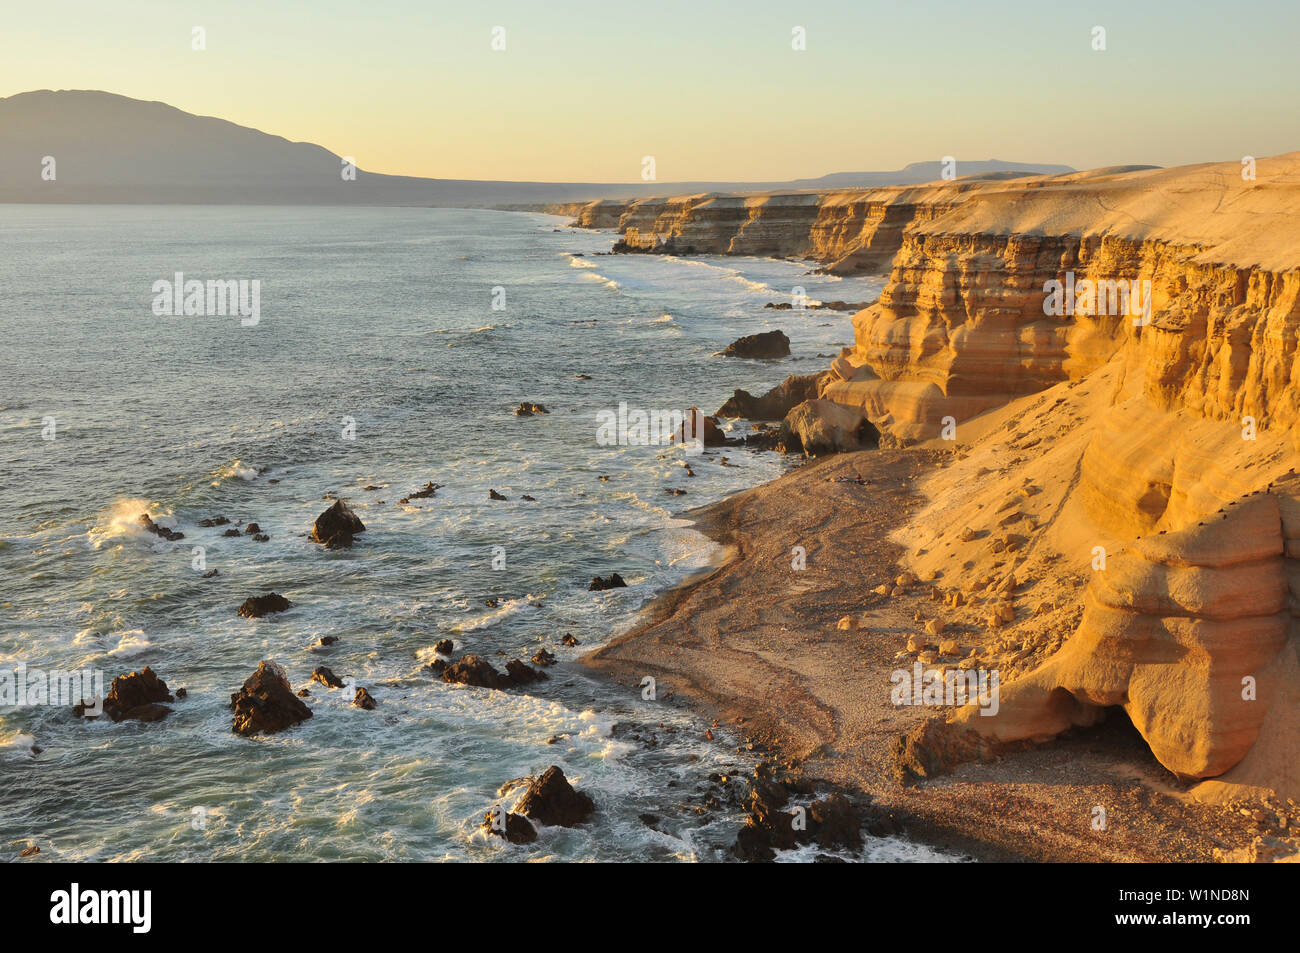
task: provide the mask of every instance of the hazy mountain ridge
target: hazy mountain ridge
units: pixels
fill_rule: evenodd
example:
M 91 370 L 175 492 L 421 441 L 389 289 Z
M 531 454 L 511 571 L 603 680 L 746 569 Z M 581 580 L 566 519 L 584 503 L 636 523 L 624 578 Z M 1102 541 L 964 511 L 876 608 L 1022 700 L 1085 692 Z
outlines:
M 743 191 L 912 184 L 940 178 L 940 162 L 918 162 L 896 171 L 842 173 L 784 182 L 562 183 L 457 180 L 385 175 L 357 170 L 355 180 L 344 180 L 342 157 L 317 144 L 290 140 L 218 118 L 197 116 L 171 106 L 93 90 L 37 90 L 0 99 L 0 202 L 39 203 L 353 204 L 382 205 L 497 206 L 587 201 L 599 198 L 628 198 L 666 192 Z M 1068 167 L 988 160 L 957 163 L 958 175 L 1010 172 L 1052 174 L 1071 171 Z M 42 177 L 46 156 L 54 158 L 53 180 Z

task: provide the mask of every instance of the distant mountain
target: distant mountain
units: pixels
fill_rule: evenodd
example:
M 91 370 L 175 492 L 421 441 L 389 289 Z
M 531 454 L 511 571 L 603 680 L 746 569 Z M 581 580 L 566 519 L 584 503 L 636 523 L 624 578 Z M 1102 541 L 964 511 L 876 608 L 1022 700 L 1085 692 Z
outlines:
M 834 173 L 819 178 L 795 180 L 787 185 L 794 188 L 827 189 L 919 184 L 940 179 L 944 171 L 942 161 L 912 162 L 901 170 L 882 172 Z M 969 178 L 1010 177 L 1016 175 L 1055 175 L 1073 173 L 1076 169 L 1063 165 L 1010 162 L 996 159 L 967 161 L 956 159 L 953 170 L 956 177 Z
M 468 206 L 508 206 L 712 191 L 844 188 L 925 182 L 940 177 L 939 162 L 914 163 L 896 172 L 840 173 L 792 182 L 550 183 L 437 179 L 385 175 L 358 170 L 353 181 L 343 179 L 343 158 L 315 144 L 297 143 L 221 119 L 195 116 L 160 102 L 142 101 L 102 91 L 41 90 L 0 98 L 0 202 L 258 204 L 322 204 Z M 1070 172 L 1069 167 L 992 161 L 957 163 L 957 175 L 1017 172 L 1025 174 Z

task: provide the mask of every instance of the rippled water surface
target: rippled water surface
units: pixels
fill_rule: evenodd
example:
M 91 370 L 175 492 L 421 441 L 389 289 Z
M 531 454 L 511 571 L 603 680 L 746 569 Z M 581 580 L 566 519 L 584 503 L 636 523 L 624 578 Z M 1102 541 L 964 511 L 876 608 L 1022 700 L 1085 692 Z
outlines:
M 688 806 L 708 772 L 746 768 L 732 737 L 705 742 L 700 720 L 589 676 L 571 660 L 622 630 L 648 597 L 712 559 L 711 545 L 673 514 L 774 477 L 787 465 L 777 454 L 726 450 L 695 457 L 688 477 L 678 447 L 604 447 L 595 440 L 600 410 L 717 408 L 736 386 L 759 392 L 790 374 L 816 371 L 852 336 L 847 314 L 763 310 L 802 285 L 814 299 L 871 300 L 879 281 L 811 276 L 803 263 L 754 259 L 605 256 L 611 235 L 570 230 L 550 216 L 462 210 L 0 206 L 0 285 L 6 329 L 0 389 L 0 667 L 101 668 L 107 678 L 148 665 L 190 696 L 161 724 L 79 722 L 64 708 L 5 709 L 0 716 L 0 844 L 35 840 L 49 859 L 719 859 L 740 818 L 723 811 L 701 816 Z M 598 821 L 577 830 L 547 828 L 532 846 L 508 847 L 477 830 L 501 783 L 556 763 L 598 802 Z M 312 687 L 313 719 L 283 734 L 249 741 L 230 732 L 229 694 L 266 658 L 280 662 L 297 688 L 323 663 L 379 700 L 374 712 L 351 707 L 351 692 Z M 533 695 L 445 685 L 420 670 L 444 637 L 497 663 L 547 647 L 561 659 Z M 244 328 L 237 317 L 156 317 L 152 284 L 179 271 L 189 278 L 260 280 L 261 323 Z M 351 551 L 326 552 L 305 535 L 332 493 L 349 501 L 368 528 Z M 771 364 L 712 356 L 737 336 L 778 327 L 791 336 L 793 358 Z M 255 622 L 235 615 L 245 597 L 273 590 L 290 598 L 293 609 Z M 258 524 L 271 539 L 229 538 L 197 521 L 215 516 Z M 630 588 L 590 594 L 588 579 L 618 570 Z M 139 528 L 142 512 L 185 536 L 170 543 Z M 880 841 L 867 854 L 898 860 L 910 849 Z M 434 498 L 397 502 L 429 481 L 444 485 Z M 515 417 L 520 400 L 544 403 L 549 416 Z M 504 289 L 505 310 L 493 310 L 494 289 Z M 582 647 L 558 645 L 568 631 Z M 654 831 L 638 815 L 660 815 Z

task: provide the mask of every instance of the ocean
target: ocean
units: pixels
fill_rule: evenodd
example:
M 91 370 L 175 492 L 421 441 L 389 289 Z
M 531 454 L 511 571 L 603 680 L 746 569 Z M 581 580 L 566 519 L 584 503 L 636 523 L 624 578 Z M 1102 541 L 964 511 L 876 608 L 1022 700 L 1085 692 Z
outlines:
M 0 280 L 6 329 L 0 391 L 0 669 L 101 669 L 106 680 L 148 665 L 187 696 L 162 723 L 79 721 L 65 706 L 0 707 L 0 844 L 38 842 L 43 860 L 723 860 L 743 817 L 725 805 L 699 813 L 708 774 L 749 772 L 757 757 L 725 730 L 707 741 L 702 717 L 591 676 L 572 660 L 626 630 L 648 600 L 718 556 L 679 513 L 776 477 L 792 463 L 778 454 L 725 447 L 687 458 L 680 446 L 603 445 L 596 436 L 602 410 L 718 408 L 737 386 L 759 394 L 789 374 L 819 371 L 852 335 L 846 313 L 763 309 L 803 287 L 811 299 L 873 300 L 883 282 L 812 275 L 808 263 L 750 258 L 607 256 L 612 234 L 569 229 L 555 216 L 448 209 L 0 206 Z M 578 829 L 545 828 L 533 845 L 510 846 L 478 829 L 502 784 L 556 764 L 597 803 L 597 820 Z M 330 666 L 350 688 L 311 687 L 314 718 L 282 734 L 249 739 L 231 733 L 230 696 L 264 658 L 280 663 L 297 689 L 318 665 Z M 497 664 L 547 648 L 560 660 L 528 695 L 444 684 L 423 670 L 444 638 Z M 259 282 L 258 323 L 235 316 L 155 314 L 156 282 L 186 279 Z M 368 527 L 351 550 L 327 551 L 306 536 L 333 497 L 345 498 Z M 776 328 L 790 335 L 793 357 L 765 363 L 714 356 L 735 337 Z M 292 600 L 290 611 L 251 621 L 235 614 L 243 599 L 273 590 Z M 870 842 L 860 859 L 933 859 L 923 848 L 891 840 Z M 198 523 L 217 517 L 261 526 L 266 542 Z M 628 588 L 589 593 L 590 577 L 620 572 Z M 141 528 L 140 513 L 185 536 L 172 542 Z M 365 686 L 379 703 L 373 712 L 351 706 L 352 687 Z M 543 403 L 548 415 L 515 416 L 520 401 Z M 437 495 L 398 502 L 432 480 Z

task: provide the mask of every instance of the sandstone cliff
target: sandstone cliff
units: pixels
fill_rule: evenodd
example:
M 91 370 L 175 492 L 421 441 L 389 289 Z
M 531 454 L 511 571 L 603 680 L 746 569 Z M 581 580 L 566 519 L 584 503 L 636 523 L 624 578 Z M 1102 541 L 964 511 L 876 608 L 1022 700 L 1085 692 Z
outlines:
M 931 506 L 912 520 L 905 534 L 916 574 L 934 581 L 953 624 L 982 634 L 968 664 L 1002 671 L 1002 709 L 992 718 L 964 708 L 909 738 L 900 756 L 916 773 L 1093 722 L 1109 707 L 1123 707 L 1160 762 L 1183 779 L 1218 779 L 1196 789 L 1207 798 L 1244 786 L 1300 798 L 1300 633 L 1299 486 L 1293 474 L 1300 463 L 1300 154 L 1259 161 L 1257 181 L 1243 181 L 1237 162 L 1159 171 L 1081 174 L 1040 181 L 1032 188 L 988 188 L 904 230 L 882 300 L 854 317 L 855 345 L 836 361 L 821 396 L 860 409 L 889 437 L 956 448 L 962 458 L 930 480 Z M 1070 314 L 1045 314 L 1045 287 L 1069 274 L 1075 282 L 1150 284 L 1148 313 L 1092 305 Z

